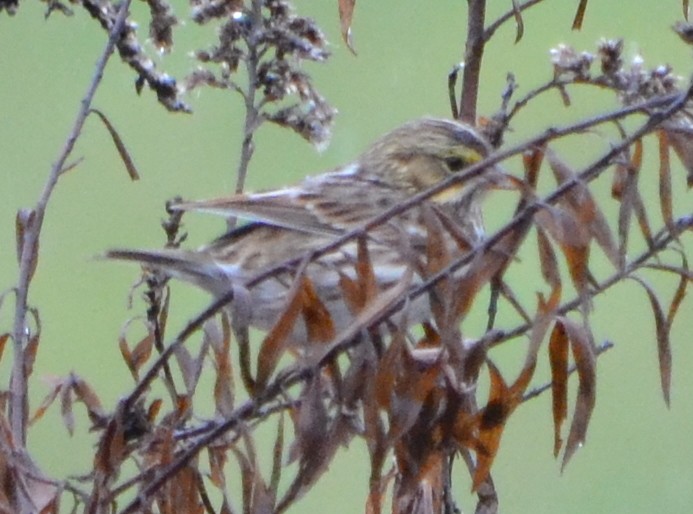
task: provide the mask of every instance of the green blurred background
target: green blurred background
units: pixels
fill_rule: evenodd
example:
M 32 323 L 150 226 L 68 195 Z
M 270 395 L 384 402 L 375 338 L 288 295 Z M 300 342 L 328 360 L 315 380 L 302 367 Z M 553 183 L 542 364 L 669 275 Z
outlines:
M 106 130 L 95 118 L 89 120 L 74 154 L 85 161 L 61 180 L 49 207 L 41 242 L 41 259 L 31 292 L 31 303 L 40 309 L 44 330 L 34 374 L 47 379 L 74 371 L 94 385 L 108 410 L 132 382 L 119 354 L 117 339 L 123 321 L 139 312 L 127 309 L 127 292 L 139 273 L 134 268 L 93 259 L 108 247 L 159 247 L 165 239 L 159 225 L 165 201 L 171 197 L 206 198 L 229 192 L 234 187 L 243 112 L 238 97 L 207 89 L 188 95 L 194 115 L 170 114 L 158 105 L 150 91 L 135 95 L 132 74 L 117 58 L 111 61 L 94 103 L 118 128 L 143 177 L 138 183 L 130 183 Z M 562 474 L 553 456 L 550 399 L 546 395 L 520 408 L 508 425 L 494 471 L 503 513 L 688 512 L 693 504 L 693 364 L 691 301 L 685 302 L 672 336 L 674 355 L 672 409 L 667 410 L 661 398 L 652 318 L 647 300 L 637 285 L 631 282 L 597 301 L 593 322 L 597 338 L 614 340 L 617 347 L 599 360 L 597 405 L 585 446 Z M 358 58 L 351 55 L 340 38 L 336 0 L 313 2 L 296 1 L 299 13 L 316 17 L 332 44 L 333 57 L 327 64 L 307 66 L 319 89 L 339 111 L 331 146 L 321 154 L 289 132 L 268 126 L 260 131 L 247 189 L 274 188 L 350 160 L 375 137 L 402 122 L 425 114 L 448 116 L 447 73 L 462 57 L 466 10 L 464 1 L 381 0 L 357 4 L 353 27 Z M 24 2 L 15 18 L 0 17 L 0 290 L 16 284 L 14 219 L 17 208 L 34 206 L 51 164 L 61 149 L 106 38 L 103 30 L 80 9 L 72 19 L 56 14 L 45 22 L 42 3 Z M 514 25 L 508 24 L 487 48 L 478 112 L 489 115 L 497 108 L 507 72 L 514 71 L 522 92 L 550 78 L 549 49 L 562 42 L 591 52 L 600 37 L 623 37 L 628 58 L 641 51 L 649 65 L 669 63 L 685 78 L 692 74 L 691 52 L 668 28 L 682 17 L 680 1 L 589 2 L 583 32 L 570 31 L 576 2 L 548 1 L 525 14 L 525 38 L 514 46 Z M 326 505 L 334 512 L 361 512 L 368 479 L 367 456 L 362 444 L 356 440 L 294 512 L 323 510 Z M 31 430 L 29 444 L 48 473 L 58 477 L 89 470 L 93 448 L 82 416 L 80 436 L 69 440 L 55 411 Z M 567 111 L 553 94 L 515 120 L 512 140 L 520 140 L 550 124 L 561 124 L 614 105 L 612 97 L 575 92 L 576 110 Z M 188 53 L 213 42 L 214 26 L 199 27 L 187 19 L 188 5 L 177 1 L 177 15 L 186 23 L 178 29 L 173 54 L 159 57 L 149 43 L 147 47 L 159 67 L 179 78 L 195 64 Z M 207 304 L 207 297 L 186 287 L 177 287 L 169 334 Z M 191 216 L 185 221 L 191 245 L 201 244 L 223 230 L 223 221 Z M 684 190 L 682 170 L 676 169 L 678 212 L 690 212 L 691 198 Z M 514 284 L 531 306 L 538 282 L 533 278 Z M 498 358 L 516 368 L 523 352 L 518 348 L 498 351 Z M 566 147 L 561 155 L 576 166 L 587 149 Z M 462 479 L 457 489 L 464 513 L 474 508 Z M 11 301 L 0 311 L 0 333 L 11 328 Z M 136 2 L 131 9 L 146 33 L 146 4 Z M 510 1 L 491 1 L 487 20 L 509 8 Z M 0 380 L 7 385 L 11 356 L 7 350 L 0 365 Z M 49 388 L 34 380 L 32 394 L 34 408 Z M 491 205 L 487 209 L 493 225 L 507 213 Z M 671 280 L 657 283 L 668 300 L 673 289 Z M 646 179 L 644 186 L 654 193 L 655 181 Z M 516 280 L 522 280 L 523 268 L 519 262 Z

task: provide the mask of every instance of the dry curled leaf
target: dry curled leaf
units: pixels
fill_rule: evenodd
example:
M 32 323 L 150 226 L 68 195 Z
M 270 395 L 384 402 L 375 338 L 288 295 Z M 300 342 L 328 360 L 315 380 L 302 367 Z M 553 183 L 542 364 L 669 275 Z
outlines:
M 25 248 L 25 243 L 26 239 L 29 235 L 30 231 L 36 231 L 34 224 L 36 216 L 34 210 L 30 209 L 19 209 L 16 214 L 15 225 L 16 246 L 17 260 L 21 266 L 24 256 L 24 252 L 28 250 L 30 261 L 28 264 L 28 279 L 31 280 L 36 270 L 38 262 L 39 244 L 38 238 L 34 236 L 34 242 L 31 248 Z
M 131 349 L 123 332 L 119 339 L 119 347 L 124 360 L 135 380 L 138 380 L 140 369 L 148 360 L 151 355 L 155 340 L 153 332 L 149 333 L 144 337 Z
M 569 182 L 575 182 L 574 186 L 562 196 L 560 203 L 567 210 L 571 211 L 580 224 L 598 244 L 615 267 L 619 266 L 620 259 L 618 249 L 613 239 L 607 220 L 598 203 L 593 197 L 587 185 L 580 181 L 577 174 L 552 151 L 547 150 L 546 154 L 551 168 L 559 185 Z
M 524 24 L 520 7 L 518 4 L 517 0 L 512 0 L 512 5 L 513 15 L 515 19 L 516 27 L 516 32 L 515 43 L 518 43 L 522 39 L 524 32 Z
M 98 110 L 91 108 L 90 113 L 96 114 L 103 123 L 109 133 L 121 159 L 132 181 L 134 181 L 140 178 L 133 160 L 129 153 L 125 144 L 115 128 L 105 114 Z
M 669 148 L 669 139 L 667 133 L 660 129 L 657 133 L 659 142 L 659 191 L 660 207 L 663 219 L 666 225 L 675 233 L 674 225 L 672 195 L 671 172 Z
M 572 27 L 573 30 L 581 30 L 584 19 L 587 4 L 587 0 L 580 0 L 573 22 Z
M 338 0 L 340 24 L 341 28 L 341 34 L 344 41 L 351 52 L 356 56 L 356 52 L 353 44 L 351 27 L 354 9 L 356 0 Z
M 596 401 L 596 357 L 591 336 L 586 326 L 579 324 L 563 316 L 560 321 L 564 327 L 569 340 L 578 375 L 578 392 L 572 421 L 565 447 L 561 469 L 565 467 L 578 448 L 584 444 L 588 426 Z
M 4 350 L 7 342 L 10 338 L 12 336 L 8 333 L 2 333 L 4 334 L 0 334 L 0 362 L 2 362 L 2 358 L 4 354 Z
M 549 352 L 551 372 L 552 409 L 554 425 L 554 456 L 557 457 L 563 443 L 561 432 L 561 427 L 567 416 L 567 399 L 568 362 L 569 342 L 565 328 L 562 322 L 559 320 L 555 324 L 551 334 L 548 348 Z
M 686 127 L 685 129 L 679 130 L 674 129 L 666 130 L 667 138 L 669 144 L 674 150 L 687 172 L 687 187 L 693 187 L 693 134 L 690 127 Z
M 670 335 L 671 323 L 682 298 L 683 292 L 688 279 L 682 278 L 672 305 L 673 310 L 670 309 L 671 316 L 666 316 L 655 291 L 646 281 L 634 275 L 630 277 L 642 286 L 646 293 L 651 306 L 655 321 L 656 336 L 661 385 L 663 397 L 668 408 L 670 403 L 671 365 L 672 361 Z

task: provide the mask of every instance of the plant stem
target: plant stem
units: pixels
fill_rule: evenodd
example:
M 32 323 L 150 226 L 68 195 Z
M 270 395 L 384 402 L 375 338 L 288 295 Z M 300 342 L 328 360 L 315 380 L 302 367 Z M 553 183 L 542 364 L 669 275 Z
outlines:
M 262 15 L 262 0 L 253 0 L 251 6 L 251 25 L 250 34 L 247 40 L 248 52 L 246 62 L 247 76 L 247 91 L 244 95 L 246 114 L 245 112 L 244 132 L 240 159 L 238 167 L 235 193 L 239 194 L 244 191 L 249 163 L 255 148 L 253 139 L 254 133 L 259 124 L 259 112 L 255 102 L 256 98 L 257 70 L 259 63 L 259 57 L 257 36 L 261 33 L 263 20 Z
M 26 216 L 21 247 L 18 282 L 16 288 L 16 300 L 13 330 L 13 343 L 14 357 L 10 390 L 10 424 L 14 443 L 17 448 L 24 448 L 26 441 L 26 428 L 28 409 L 27 360 L 32 357 L 26 354 L 26 346 L 30 338 L 30 329 L 27 323 L 28 295 L 33 273 L 39 256 L 38 252 L 41 229 L 48 203 L 77 140 L 88 115 L 96 91 L 101 81 L 106 64 L 112 54 L 125 22 L 131 0 L 124 0 L 119 9 L 117 18 L 110 30 L 107 43 L 95 66 L 94 74 L 80 105 L 74 124 L 58 157 L 51 168 L 42 192 L 33 210 Z
M 484 27 L 486 4 L 486 0 L 468 0 L 467 37 L 465 51 L 463 77 L 460 105 L 460 119 L 468 124 L 475 125 L 476 117 L 476 111 L 480 77 L 481 64 L 485 45 L 484 32 Z

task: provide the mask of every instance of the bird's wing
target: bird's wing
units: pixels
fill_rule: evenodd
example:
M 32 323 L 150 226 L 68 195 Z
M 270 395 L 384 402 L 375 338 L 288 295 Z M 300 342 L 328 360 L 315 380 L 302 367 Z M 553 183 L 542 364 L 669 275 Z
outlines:
M 266 193 L 236 195 L 229 197 L 176 204 L 173 208 L 179 210 L 209 213 L 229 217 L 236 216 L 244 219 L 304 232 L 335 235 L 339 230 L 322 221 L 319 217 L 301 197 L 301 192 L 294 189 L 285 189 Z
M 264 193 L 245 194 L 216 199 L 175 204 L 173 208 L 179 210 L 211 213 L 227 217 L 234 216 L 271 225 L 319 235 L 336 235 L 361 224 L 399 201 L 399 196 L 382 184 L 367 177 L 362 177 L 348 167 L 340 171 L 330 173 L 307 179 L 298 186 Z

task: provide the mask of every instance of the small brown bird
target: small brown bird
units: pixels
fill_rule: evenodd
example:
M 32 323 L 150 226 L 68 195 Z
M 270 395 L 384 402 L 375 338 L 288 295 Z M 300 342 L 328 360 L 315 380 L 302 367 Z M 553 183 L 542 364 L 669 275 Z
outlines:
M 218 297 L 228 292 L 232 284 L 244 285 L 249 279 L 288 260 L 306 255 L 389 209 L 426 190 L 488 155 L 491 146 L 472 128 L 451 120 L 424 118 L 404 124 L 378 139 L 355 161 L 333 171 L 307 178 L 296 186 L 262 193 L 238 195 L 214 200 L 177 204 L 176 209 L 215 213 L 226 217 L 237 216 L 251 221 L 197 250 L 110 250 L 105 256 L 116 259 L 136 261 L 192 283 Z M 391 288 L 412 268 L 415 280 L 421 280 L 416 264 L 425 252 L 428 232 L 422 206 L 413 207 L 368 232 L 368 248 L 376 281 L 382 292 Z M 478 176 L 445 189 L 429 198 L 425 204 L 436 209 L 457 227 L 457 232 L 471 247 L 484 237 L 481 200 L 487 190 L 503 186 L 505 177 L 497 168 L 489 168 Z M 353 240 L 307 265 L 305 272 L 312 282 L 320 299 L 329 312 L 336 330 L 344 329 L 354 317 L 345 303 L 339 276 L 355 277 L 356 244 Z M 251 318 L 249 323 L 264 330 L 270 329 L 286 306 L 286 294 L 293 281 L 293 273 L 282 272 L 250 289 Z M 427 299 L 422 298 L 408 306 L 406 319 L 411 326 L 430 317 Z M 448 250 L 454 255 L 463 253 L 458 238 L 449 237 Z M 305 338 L 305 327 L 295 327 L 293 339 Z

